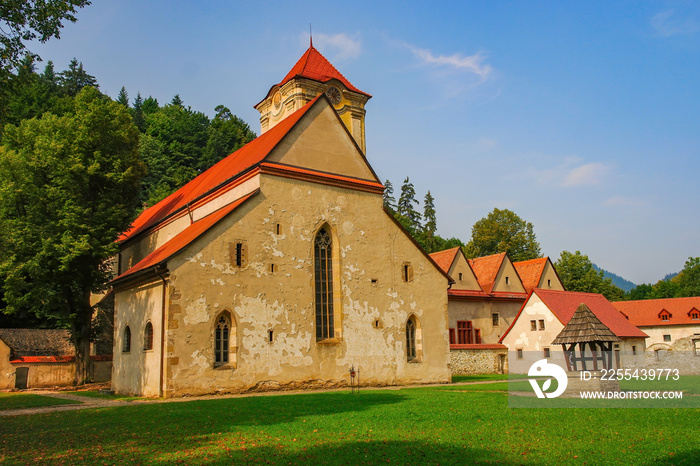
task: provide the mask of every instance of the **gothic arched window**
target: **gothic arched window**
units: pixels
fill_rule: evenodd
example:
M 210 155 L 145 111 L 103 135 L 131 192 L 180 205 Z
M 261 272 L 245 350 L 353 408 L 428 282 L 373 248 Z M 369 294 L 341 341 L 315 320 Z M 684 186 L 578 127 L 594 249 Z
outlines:
M 144 350 L 152 350 L 153 348 L 153 326 L 151 322 L 147 322 L 146 326 L 144 330 Z
M 215 352 L 215 365 L 223 365 L 229 363 L 229 344 L 230 324 L 229 320 L 225 315 L 221 315 L 217 320 L 214 339 L 215 343 L 214 354 Z
M 408 361 L 412 361 L 416 359 L 417 355 L 416 348 L 416 324 L 413 316 L 407 320 L 406 327 L 406 337 L 407 359 Z
M 127 324 L 124 331 L 123 348 L 123 352 L 130 352 L 131 342 L 131 333 L 130 328 Z
M 316 339 L 319 340 L 333 338 L 334 334 L 333 305 L 332 252 L 332 237 L 326 226 L 320 229 L 315 238 L 314 246 L 315 266 L 315 303 L 316 325 Z

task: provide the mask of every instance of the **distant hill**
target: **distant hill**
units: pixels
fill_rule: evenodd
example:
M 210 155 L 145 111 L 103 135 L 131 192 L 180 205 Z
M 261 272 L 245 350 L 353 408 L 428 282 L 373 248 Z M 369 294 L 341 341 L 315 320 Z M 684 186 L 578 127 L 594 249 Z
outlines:
M 637 285 L 631 281 L 627 280 L 620 276 L 599 267 L 595 264 L 593 264 L 593 268 L 597 271 L 602 271 L 605 278 L 610 278 L 613 284 L 621 289 L 626 292 L 627 292 L 636 287 Z
M 664 277 L 662 280 L 667 281 L 669 281 L 679 274 L 679 272 L 675 272 L 677 273 L 670 273 L 665 276 Z

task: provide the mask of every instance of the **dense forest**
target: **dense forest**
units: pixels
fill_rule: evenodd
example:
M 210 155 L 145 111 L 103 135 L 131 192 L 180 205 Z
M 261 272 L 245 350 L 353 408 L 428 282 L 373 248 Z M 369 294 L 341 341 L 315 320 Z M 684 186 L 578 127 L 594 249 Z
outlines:
M 32 212 L 41 210 L 41 206 L 32 207 L 29 181 L 44 191 L 38 203 L 50 204 L 50 196 L 58 191 L 49 189 L 68 167 L 59 164 L 49 153 L 32 161 L 22 151 L 29 146 L 36 156 L 42 153 L 41 141 L 51 138 L 54 152 L 59 153 L 61 144 L 68 146 L 70 137 L 76 140 L 71 150 L 75 156 L 87 142 L 79 139 L 79 126 L 97 125 L 100 117 L 106 120 L 90 132 L 98 136 L 100 129 L 112 125 L 112 133 L 89 143 L 98 148 L 124 135 L 123 148 L 134 145 L 132 162 L 113 165 L 114 172 L 92 181 L 89 189 L 103 191 L 116 179 L 131 173 L 129 192 L 120 194 L 116 200 L 129 202 L 119 214 L 130 223 L 140 211 L 162 199 L 226 156 L 256 137 L 248 125 L 223 105 L 216 106 L 213 118 L 186 105 L 177 94 L 164 106 L 151 96 L 143 98 L 139 91 L 131 100 L 124 88 L 113 98 L 100 93 L 98 82 L 76 58 L 63 70 L 58 72 L 49 60 L 40 71 L 32 55 L 26 55 L 14 70 L 5 73 L 0 93 L 0 173 L 2 188 L 0 246 L 4 245 L 0 260 L 0 311 L 0 327 L 66 327 L 70 324 L 69 312 L 40 311 L 26 288 L 29 276 L 38 281 L 41 274 L 35 266 L 32 270 L 29 247 L 39 247 L 27 240 L 25 251 L 18 250 L 24 244 L 10 238 L 12 230 L 23 237 L 30 238 Z M 82 201 L 66 193 L 81 185 L 74 180 L 52 210 L 41 214 L 40 219 L 57 214 L 55 221 L 67 225 L 68 219 L 80 218 L 69 207 L 94 197 L 95 192 L 85 192 Z M 44 231 L 33 231 L 45 240 L 54 233 L 57 243 L 65 241 L 66 233 Z M 93 160 L 87 170 L 109 166 L 106 160 Z M 43 289 L 46 296 L 61 295 L 54 290 Z M 88 165 L 87 159 L 100 151 L 96 150 L 79 161 Z M 53 249 L 65 251 L 65 244 L 55 244 Z M 117 121 L 125 123 L 117 128 L 112 124 Z M 85 114 L 90 115 L 90 121 L 84 121 Z M 71 287 L 67 282 L 58 287 Z M 47 299 L 37 305 L 42 308 Z M 96 251 L 95 241 L 89 240 Z

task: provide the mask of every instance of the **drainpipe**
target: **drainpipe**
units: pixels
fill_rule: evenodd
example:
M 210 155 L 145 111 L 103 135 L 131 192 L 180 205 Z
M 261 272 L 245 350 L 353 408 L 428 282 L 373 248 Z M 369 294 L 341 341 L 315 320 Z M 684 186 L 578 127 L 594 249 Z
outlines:
M 165 317 L 166 309 L 166 297 L 167 281 L 165 277 L 156 269 L 156 273 L 161 279 L 163 283 L 162 299 L 161 314 L 161 343 L 160 366 L 159 389 L 159 396 L 162 397 L 164 396 L 164 391 L 163 387 L 164 383 L 164 361 L 166 348 L 165 347 L 165 327 L 166 321 Z

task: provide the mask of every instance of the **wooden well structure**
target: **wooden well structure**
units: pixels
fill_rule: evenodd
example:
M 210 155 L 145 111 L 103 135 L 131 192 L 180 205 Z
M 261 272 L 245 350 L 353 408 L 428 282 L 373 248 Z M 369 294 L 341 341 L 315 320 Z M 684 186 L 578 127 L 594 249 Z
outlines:
M 552 344 L 561 344 L 564 352 L 568 371 L 613 369 L 613 343 L 622 340 L 607 327 L 598 318 L 584 303 L 580 304 L 572 317 L 563 329 L 553 341 Z M 587 346 L 590 354 L 585 354 Z M 590 362 L 593 366 L 586 366 Z

